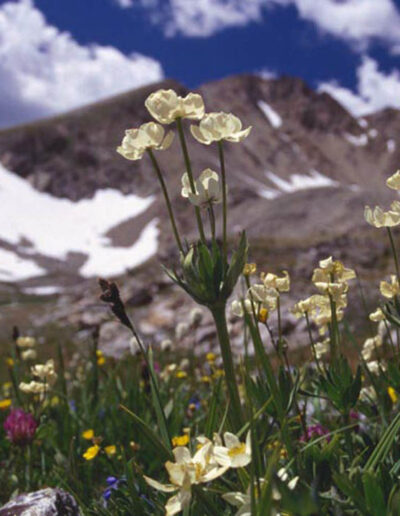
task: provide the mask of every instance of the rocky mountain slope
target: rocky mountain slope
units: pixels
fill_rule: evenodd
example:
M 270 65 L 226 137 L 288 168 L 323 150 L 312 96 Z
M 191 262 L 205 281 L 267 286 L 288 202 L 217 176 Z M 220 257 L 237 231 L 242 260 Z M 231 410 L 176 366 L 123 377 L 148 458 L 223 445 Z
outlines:
M 128 162 L 114 151 L 126 130 L 151 119 L 143 105 L 149 93 L 159 88 L 173 88 L 182 93 L 187 90 L 171 80 L 158 84 L 136 90 L 58 117 L 0 132 L 0 177 L 6 208 L 0 230 L 0 275 L 4 299 L 21 301 L 20 295 L 63 293 L 49 311 L 34 317 L 36 322 L 69 316 L 74 323 L 87 318 L 96 292 L 94 277 L 99 274 L 124 276 L 121 281 L 133 306 L 139 306 L 156 297 L 157 304 L 143 312 L 144 328 L 173 327 L 179 315 L 180 297 L 170 296 L 170 287 L 158 267 L 158 261 L 168 262 L 174 255 L 168 222 L 155 177 L 147 160 Z M 394 194 L 384 187 L 385 178 L 398 168 L 400 160 L 400 111 L 386 110 L 360 120 L 354 118 L 326 93 L 316 93 L 300 80 L 286 77 L 266 80 L 256 76 L 238 76 L 207 84 L 200 88 L 208 111 L 230 111 L 240 117 L 244 125 L 253 125 L 251 136 L 241 144 L 226 144 L 232 240 L 246 227 L 252 246 L 252 257 L 262 268 L 275 271 L 287 267 L 298 286 L 297 298 L 304 295 L 302 289 L 318 259 L 332 253 L 357 269 L 362 277 L 374 280 L 375 269 L 380 273 L 387 269 L 388 253 L 383 234 L 369 227 L 362 218 L 365 203 L 388 205 Z M 169 151 L 158 155 L 167 179 L 180 226 L 191 239 L 194 225 L 190 206 L 180 195 L 180 181 L 184 166 L 177 139 Z M 216 149 L 202 146 L 188 136 L 194 170 L 198 173 L 207 166 L 219 170 Z M 17 267 L 23 273 L 14 274 Z

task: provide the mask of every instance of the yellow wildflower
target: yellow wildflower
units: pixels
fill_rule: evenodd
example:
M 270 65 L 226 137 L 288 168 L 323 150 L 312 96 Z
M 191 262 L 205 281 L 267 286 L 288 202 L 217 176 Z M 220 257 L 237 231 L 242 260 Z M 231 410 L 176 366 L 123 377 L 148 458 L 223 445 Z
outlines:
M 396 403 L 398 399 L 398 397 L 397 393 L 393 387 L 389 386 L 387 390 L 388 394 L 391 399 L 393 403 Z
M 213 363 L 216 359 L 216 355 L 214 353 L 210 352 L 208 354 L 207 352 L 206 359 L 207 361 Z
M 183 434 L 185 435 L 173 437 L 172 440 L 172 445 L 175 447 L 182 446 L 186 446 L 189 442 L 190 439 L 189 438 L 188 434 Z
M 205 375 L 201 377 L 201 381 L 204 383 L 209 383 L 211 382 L 211 378 L 209 376 Z
M 116 454 L 117 450 L 117 449 L 116 445 L 109 445 L 105 447 L 104 450 L 108 457 L 114 456 Z
M 269 313 L 267 308 L 262 308 L 259 310 L 258 317 L 258 321 L 261 323 L 266 323 L 267 319 L 268 319 L 268 315 Z
M 10 407 L 12 403 L 11 399 L 2 399 L 4 400 L 0 400 L 0 410 L 6 410 Z
M 104 365 L 106 361 L 106 360 L 102 351 L 98 350 L 97 349 L 96 355 L 97 353 L 97 365 L 100 366 Z
M 179 379 L 183 379 L 187 377 L 187 373 L 184 371 L 177 371 L 175 375 L 175 377 Z
M 12 358 L 8 357 L 7 359 L 6 357 L 6 365 L 10 368 L 12 368 L 14 365 L 14 360 Z
M 100 446 L 96 444 L 87 449 L 85 453 L 83 454 L 83 458 L 88 461 L 91 460 L 93 460 L 98 454 L 100 450 Z
M 93 439 L 95 434 L 93 429 L 86 429 L 82 434 L 82 438 L 87 440 L 91 440 Z
M 256 273 L 257 267 L 255 263 L 246 263 L 243 270 L 243 275 L 247 276 L 252 275 Z

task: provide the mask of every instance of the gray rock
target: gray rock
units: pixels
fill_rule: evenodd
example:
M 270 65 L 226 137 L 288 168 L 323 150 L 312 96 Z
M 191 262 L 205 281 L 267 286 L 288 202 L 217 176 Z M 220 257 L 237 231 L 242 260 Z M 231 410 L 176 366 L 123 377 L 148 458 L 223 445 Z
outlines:
M 0 510 L 0 516 L 80 516 L 79 508 L 74 498 L 64 490 L 56 488 L 48 488 L 38 491 L 20 495 L 3 506 Z

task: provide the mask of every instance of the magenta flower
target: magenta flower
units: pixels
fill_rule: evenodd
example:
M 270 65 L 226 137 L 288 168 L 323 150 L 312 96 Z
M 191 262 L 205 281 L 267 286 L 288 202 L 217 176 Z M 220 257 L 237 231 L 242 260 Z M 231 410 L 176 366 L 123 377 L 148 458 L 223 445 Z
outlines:
M 31 443 L 33 440 L 38 424 L 34 418 L 30 413 L 25 412 L 21 409 L 13 409 L 4 422 L 4 429 L 9 440 L 14 444 L 20 446 L 24 446 Z
M 299 440 L 302 442 L 307 442 L 314 438 L 320 437 L 329 434 L 329 429 L 328 429 L 319 423 L 316 423 L 318 424 L 308 426 L 305 434 L 302 435 Z M 328 435 L 327 439 L 329 442 L 330 438 Z

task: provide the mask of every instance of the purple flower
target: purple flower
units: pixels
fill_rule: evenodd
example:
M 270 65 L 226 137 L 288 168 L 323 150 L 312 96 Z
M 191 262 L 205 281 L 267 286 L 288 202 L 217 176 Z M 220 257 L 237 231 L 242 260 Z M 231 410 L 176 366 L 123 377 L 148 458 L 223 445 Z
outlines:
M 305 434 L 304 434 L 299 438 L 300 442 L 307 442 L 314 438 L 321 437 L 325 435 L 329 434 L 329 429 L 328 429 L 319 423 L 316 423 L 318 424 L 308 426 Z M 330 438 L 331 437 L 327 437 L 328 442 Z
M 108 478 L 107 476 L 106 482 L 108 487 L 103 491 L 103 502 L 104 506 L 107 506 L 107 502 L 111 496 L 113 490 L 117 490 L 118 489 L 120 484 L 125 482 L 126 481 L 125 477 L 118 478 L 113 476 L 109 476 Z
M 38 424 L 31 414 L 17 408 L 10 412 L 4 423 L 4 429 L 9 440 L 14 444 L 20 446 L 24 446 L 31 443 L 33 440 Z

